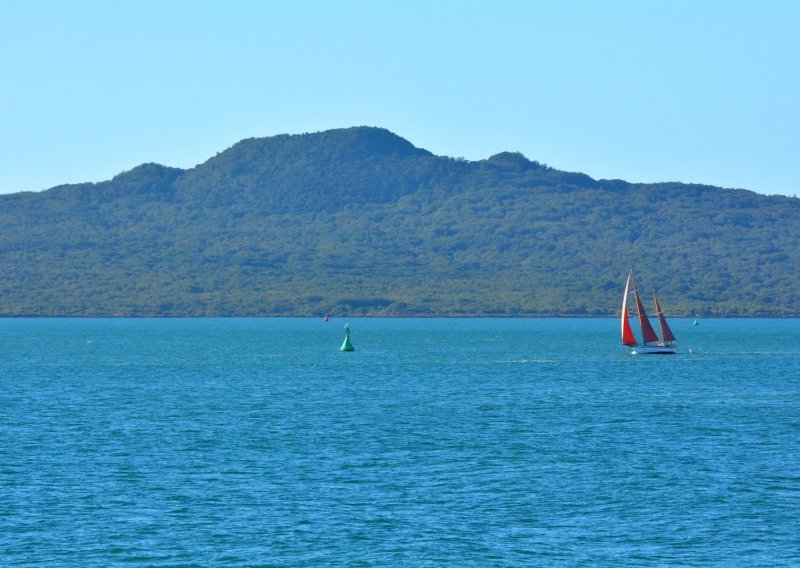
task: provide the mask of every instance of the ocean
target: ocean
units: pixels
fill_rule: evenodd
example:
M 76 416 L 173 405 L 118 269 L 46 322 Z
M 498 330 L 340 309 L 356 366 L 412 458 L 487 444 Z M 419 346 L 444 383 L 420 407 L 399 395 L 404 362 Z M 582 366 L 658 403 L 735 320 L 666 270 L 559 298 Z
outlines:
M 800 566 L 800 320 L 762 319 L 670 319 L 681 352 L 674 356 L 631 356 L 621 347 L 617 319 L 317 319 L 0 319 L 0 564 L 11 566 L 787 566 Z M 354 353 L 341 353 L 345 322 L 350 324 Z

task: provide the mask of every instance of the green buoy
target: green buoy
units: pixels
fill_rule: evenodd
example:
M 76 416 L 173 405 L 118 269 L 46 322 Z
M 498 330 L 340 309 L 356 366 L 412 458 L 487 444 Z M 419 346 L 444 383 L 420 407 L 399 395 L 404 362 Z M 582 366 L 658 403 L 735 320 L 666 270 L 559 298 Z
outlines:
M 342 351 L 346 351 L 350 352 L 355 350 L 350 340 L 350 331 L 349 324 L 345 324 L 344 328 L 345 330 L 345 338 L 343 343 L 340 349 Z

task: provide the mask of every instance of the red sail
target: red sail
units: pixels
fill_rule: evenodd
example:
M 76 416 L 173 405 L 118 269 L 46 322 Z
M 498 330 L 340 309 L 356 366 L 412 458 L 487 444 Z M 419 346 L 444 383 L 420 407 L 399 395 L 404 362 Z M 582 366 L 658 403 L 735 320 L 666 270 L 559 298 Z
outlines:
M 658 342 L 658 337 L 652 327 L 648 319 L 640 299 L 632 271 L 631 272 L 631 278 L 633 283 L 635 300 L 637 308 L 637 312 L 640 322 L 643 338 L 643 342 L 645 345 L 652 342 Z
M 656 308 L 659 325 L 663 342 L 668 342 L 675 341 L 675 338 L 670 329 L 664 316 L 657 299 L 656 295 L 654 290 L 653 294 L 655 307 Z
M 626 283 L 625 291 L 623 299 L 621 321 L 622 341 L 623 345 L 630 346 L 632 347 L 637 345 L 636 340 L 631 328 L 628 317 L 627 302 L 629 291 L 629 287 L 631 275 L 629 273 Z

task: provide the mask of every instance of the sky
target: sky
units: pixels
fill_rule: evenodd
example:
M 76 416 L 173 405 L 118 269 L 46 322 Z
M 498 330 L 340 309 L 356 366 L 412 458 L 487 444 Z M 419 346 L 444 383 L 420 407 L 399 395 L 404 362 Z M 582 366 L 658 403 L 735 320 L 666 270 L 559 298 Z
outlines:
M 60 184 L 103 181 L 147 161 L 189 169 L 245 138 L 311 132 L 362 125 L 382 127 L 435 154 L 480 161 L 502 151 L 515 151 L 560 170 L 583 172 L 595 178 L 645 182 L 676 181 L 752 190 L 764 194 L 800 195 L 800 0 L 615 0 L 595 1 L 351 0 L 331 1 L 291 0 L 0 0 L 0 193 L 43 190 Z

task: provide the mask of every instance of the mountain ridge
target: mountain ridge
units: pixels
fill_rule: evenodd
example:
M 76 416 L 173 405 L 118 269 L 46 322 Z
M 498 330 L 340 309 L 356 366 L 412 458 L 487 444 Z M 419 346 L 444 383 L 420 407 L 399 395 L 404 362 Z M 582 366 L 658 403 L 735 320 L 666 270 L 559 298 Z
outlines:
M 470 161 L 435 155 L 382 128 L 356 127 L 321 132 L 245 139 L 186 171 L 155 163 L 141 164 L 104 182 L 56 186 L 46 191 L 0 195 L 0 267 L 6 276 L 0 283 L 0 316 L 310 316 L 328 312 L 339 315 L 478 316 L 609 316 L 618 311 L 626 270 L 633 266 L 645 286 L 657 283 L 666 314 L 800 316 L 793 300 L 800 291 L 794 275 L 800 267 L 800 201 L 795 198 L 759 195 L 750 191 L 684 183 L 635 184 L 620 180 L 596 180 L 582 173 L 560 171 L 513 152 L 500 152 L 484 160 Z

